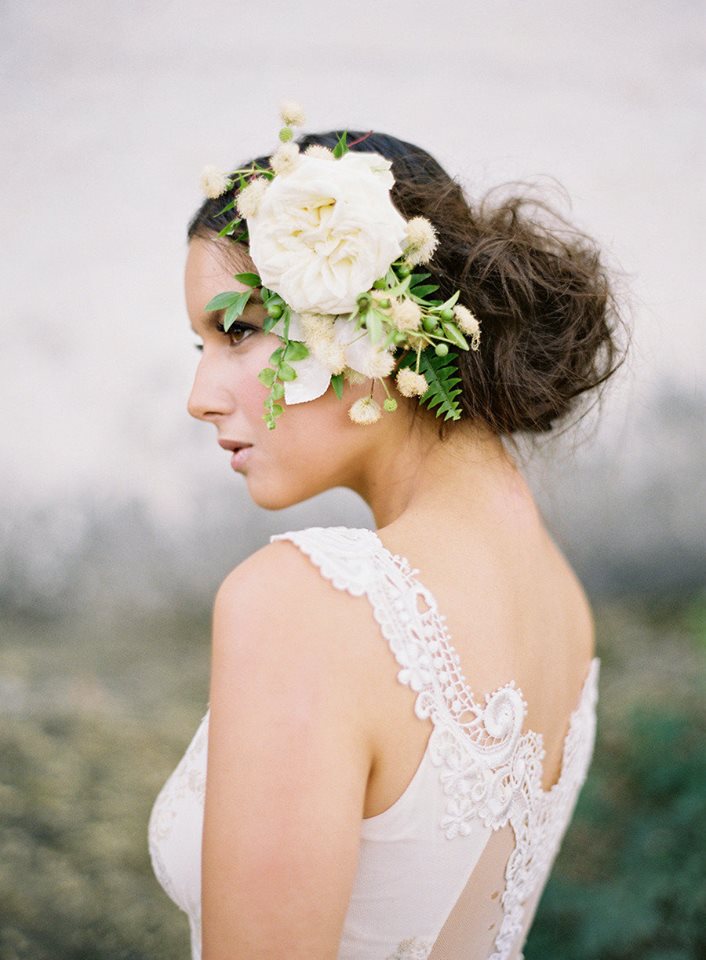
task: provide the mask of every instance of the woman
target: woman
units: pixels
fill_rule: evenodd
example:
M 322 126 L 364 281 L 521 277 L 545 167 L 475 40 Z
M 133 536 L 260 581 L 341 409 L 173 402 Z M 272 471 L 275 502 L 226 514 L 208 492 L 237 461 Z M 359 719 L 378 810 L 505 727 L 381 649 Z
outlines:
M 353 489 L 369 504 L 377 528 L 315 527 L 277 535 L 225 577 L 214 602 L 210 705 L 185 755 L 156 800 L 149 827 L 152 864 L 167 893 L 190 917 L 193 957 L 205 960 L 334 960 L 509 960 L 517 959 L 588 770 L 593 749 L 599 663 L 590 604 L 573 570 L 548 531 L 513 454 L 513 436 L 548 433 L 619 366 L 611 286 L 592 243 L 539 203 L 529 217 L 520 198 L 471 205 L 456 182 L 422 149 L 384 134 L 331 133 L 293 138 L 291 127 L 303 120 L 289 104 L 278 151 L 228 175 L 206 174 L 207 198 L 190 224 L 185 281 L 188 313 L 203 350 L 188 405 L 190 415 L 213 425 L 255 503 L 269 510 L 285 508 L 336 486 Z

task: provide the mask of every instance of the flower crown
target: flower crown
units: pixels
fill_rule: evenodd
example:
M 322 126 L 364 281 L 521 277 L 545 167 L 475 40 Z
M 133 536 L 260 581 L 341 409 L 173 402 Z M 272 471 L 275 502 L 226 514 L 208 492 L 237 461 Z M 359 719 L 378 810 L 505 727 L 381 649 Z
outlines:
M 390 161 L 377 153 L 348 150 L 371 134 L 348 143 L 345 131 L 333 149 L 313 144 L 300 153 L 292 128 L 305 123 L 301 107 L 290 100 L 281 105 L 280 145 L 265 168 L 257 164 L 227 174 L 212 166 L 205 167 L 200 180 L 204 194 L 213 200 L 232 190 L 234 196 L 218 215 L 233 211 L 234 217 L 218 234 L 246 244 L 257 272 L 233 275 L 248 290 L 219 293 L 205 306 L 206 311 L 224 311 L 223 328 L 227 332 L 242 313 L 254 290 L 260 288 L 267 315 L 262 328 L 283 340 L 257 377 L 269 389 L 263 418 L 272 430 L 283 411 L 282 399 L 288 405 L 317 399 L 331 386 L 340 400 L 345 377 L 352 385 L 372 379 L 370 395 L 356 401 L 349 409 L 350 418 L 359 425 L 377 422 L 383 413 L 372 392 L 376 378 L 387 394 L 382 407 L 390 413 L 398 407 L 384 379 L 394 374 L 396 389 L 403 397 L 414 397 L 445 419 L 460 420 L 458 350 L 479 349 L 480 323 L 459 300 L 460 290 L 445 301 L 430 299 L 439 285 L 426 283 L 432 274 L 413 270 L 430 261 L 439 243 L 432 222 L 420 215 L 405 221 L 389 195 L 394 182 Z

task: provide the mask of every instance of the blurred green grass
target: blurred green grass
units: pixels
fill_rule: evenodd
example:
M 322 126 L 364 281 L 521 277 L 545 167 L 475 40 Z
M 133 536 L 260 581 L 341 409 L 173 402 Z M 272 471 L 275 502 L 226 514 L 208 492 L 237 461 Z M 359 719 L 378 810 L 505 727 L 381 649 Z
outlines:
M 187 616 L 125 612 L 110 622 L 89 612 L 79 620 L 17 618 L 4 621 L 0 668 L 0 747 L 3 759 L 0 786 L 0 960 L 189 960 L 188 920 L 162 892 L 152 872 L 147 845 L 147 823 L 153 801 L 190 740 L 208 701 L 210 609 Z M 597 743 L 594 761 L 525 948 L 526 960 L 700 960 L 706 952 L 706 592 L 685 599 L 625 600 L 594 604 L 601 669 Z

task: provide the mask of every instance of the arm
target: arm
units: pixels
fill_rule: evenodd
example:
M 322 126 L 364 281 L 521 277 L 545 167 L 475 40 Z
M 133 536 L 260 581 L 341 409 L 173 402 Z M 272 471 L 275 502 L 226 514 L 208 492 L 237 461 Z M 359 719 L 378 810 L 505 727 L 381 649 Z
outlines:
M 357 867 L 365 791 L 372 762 L 372 748 L 361 707 L 362 669 L 355 647 L 350 604 L 358 600 L 333 590 L 294 545 L 274 542 L 262 548 L 231 572 L 219 588 L 214 605 L 208 753 L 202 860 L 202 939 L 204 960 L 335 960 Z

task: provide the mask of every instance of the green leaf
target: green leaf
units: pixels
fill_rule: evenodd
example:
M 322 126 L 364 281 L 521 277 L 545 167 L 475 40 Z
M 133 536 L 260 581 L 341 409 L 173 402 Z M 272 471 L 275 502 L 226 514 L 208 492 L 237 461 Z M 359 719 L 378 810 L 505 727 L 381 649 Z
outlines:
M 439 285 L 433 284 L 428 284 L 410 288 L 410 293 L 419 298 L 423 298 L 439 289 Z
M 343 390 L 344 377 L 343 373 L 339 374 L 331 376 L 331 385 L 333 388 L 335 393 L 339 400 L 342 398 Z
M 411 280 L 413 284 L 417 284 L 424 280 L 430 278 L 431 274 L 427 272 L 420 273 L 413 273 L 411 276 Z
M 460 290 L 458 290 L 446 301 L 440 305 L 440 309 L 444 309 L 453 307 L 458 299 L 460 295 Z
M 227 224 L 218 232 L 217 236 L 221 237 L 232 234 L 237 226 L 241 223 L 241 218 L 235 218 Z
M 458 346 L 466 350 L 470 349 L 470 345 L 464 336 L 458 328 L 453 322 L 440 321 L 443 330 L 447 338 L 453 341 Z
M 279 365 L 279 378 L 284 381 L 293 381 L 297 375 L 295 369 L 287 363 L 284 362 Z
M 273 328 L 277 324 L 281 318 L 277 318 L 266 316 L 263 322 L 263 331 L 268 334 Z
M 228 212 L 235 207 L 236 200 L 234 199 L 229 203 L 221 210 L 215 216 L 219 216 Z
M 249 290 L 243 292 L 238 295 L 238 299 L 231 304 L 225 311 L 223 326 L 226 333 L 238 317 L 242 314 L 250 296 L 253 291 Z
M 303 359 L 309 355 L 309 350 L 305 343 L 298 341 L 289 341 L 286 346 L 284 353 L 284 359 L 292 361 Z
M 226 309 L 238 301 L 238 300 L 244 293 L 237 291 L 235 292 L 224 292 L 219 294 L 212 298 L 203 309 L 208 312 Z
M 383 325 L 381 319 L 381 314 L 377 311 L 373 309 L 367 311 L 365 315 L 366 325 L 368 331 L 370 335 L 371 341 L 375 344 L 379 342 L 383 335 Z
M 276 417 L 283 413 L 283 406 L 278 403 L 272 403 L 271 410 L 272 414 Z
M 340 158 L 348 152 L 347 139 L 347 131 L 344 131 L 340 137 L 333 150 L 333 154 L 335 158 Z
M 462 391 L 458 384 L 462 382 L 457 365 L 457 354 L 451 350 L 445 357 L 438 357 L 432 348 L 427 348 L 420 353 L 420 372 L 423 373 L 429 385 L 427 390 L 418 401 L 429 409 L 437 407 L 436 414 L 437 418 L 443 415 L 445 420 L 457 420 L 461 418 L 462 414 L 460 406 L 456 398 Z M 416 356 L 412 360 L 416 364 Z
M 271 387 L 273 384 L 276 371 L 270 367 L 266 367 L 260 371 L 258 375 L 258 379 L 266 386 Z
M 240 282 L 250 287 L 259 287 L 261 282 L 260 278 L 256 273 L 249 272 L 234 274 L 234 278 Z
M 278 381 L 274 381 L 272 385 L 271 394 L 273 399 L 276 400 L 281 399 L 284 395 L 284 384 Z
M 283 357 L 284 351 L 284 346 L 280 346 L 269 356 L 269 362 L 273 364 L 278 364 Z
M 411 275 L 398 282 L 386 291 L 390 296 L 397 297 L 401 296 L 408 291 L 411 281 Z

